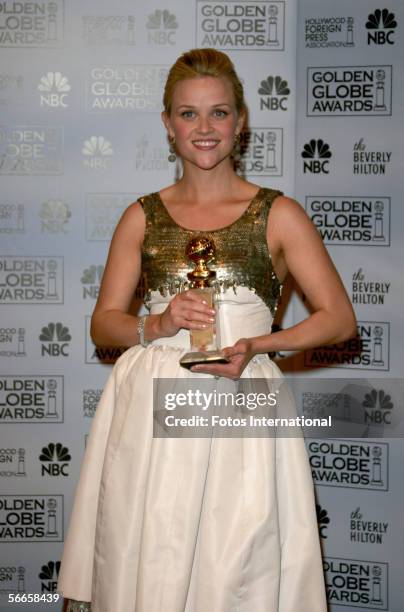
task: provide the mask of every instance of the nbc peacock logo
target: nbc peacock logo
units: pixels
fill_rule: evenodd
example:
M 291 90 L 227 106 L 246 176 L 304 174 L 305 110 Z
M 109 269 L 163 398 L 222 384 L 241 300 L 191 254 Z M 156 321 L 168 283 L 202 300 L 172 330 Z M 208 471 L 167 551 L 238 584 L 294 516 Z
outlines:
M 327 538 L 326 531 L 327 528 L 330 523 L 330 519 L 328 515 L 328 511 L 320 505 L 316 503 L 316 511 L 319 534 L 321 538 L 325 539 Z
M 258 91 L 260 98 L 260 110 L 264 110 L 264 109 L 276 111 L 280 110 L 283 111 L 288 111 L 287 105 L 288 97 L 290 94 L 290 89 L 287 81 L 280 76 L 268 76 L 265 80 L 261 81 Z
M 307 143 L 305 144 L 301 155 L 304 161 L 303 164 L 303 172 L 305 173 L 309 172 L 315 174 L 329 174 L 329 160 L 332 156 L 329 144 L 320 139 L 312 139 Z
M 70 93 L 71 87 L 67 77 L 60 72 L 48 72 L 47 74 L 41 77 L 38 87 L 40 94 L 40 103 L 41 107 L 45 107 L 56 108 L 61 107 L 66 108 L 68 107 L 67 98 L 69 91 Z
M 176 16 L 167 9 L 162 10 L 156 9 L 153 13 L 149 15 L 146 23 L 146 27 L 148 31 L 148 43 L 159 45 L 175 45 L 176 41 L 175 35 L 178 28 Z
M 43 327 L 39 336 L 39 340 L 41 341 L 41 356 L 60 357 L 67 357 L 69 354 L 69 344 L 72 338 L 69 332 L 69 328 L 64 325 L 60 322 L 55 323 L 50 321 L 46 326 Z
M 54 593 L 57 589 L 57 581 L 61 564 L 60 560 L 56 561 L 50 560 L 42 566 L 38 576 L 41 582 L 41 593 Z
M 383 9 L 377 9 L 372 13 L 369 14 L 365 26 L 368 31 L 367 36 L 367 41 L 368 45 L 374 44 L 379 45 L 387 44 L 391 45 L 395 43 L 394 36 L 395 30 L 397 27 L 397 22 L 395 16 L 396 15 L 385 8 Z
M 50 476 L 55 477 L 64 476 L 64 477 L 68 476 L 68 469 L 71 458 L 69 451 L 69 449 L 59 442 L 55 443 L 52 442 L 43 447 L 39 457 L 41 464 L 41 476 Z
M 81 277 L 81 282 L 83 286 L 83 299 L 91 298 L 92 299 L 98 299 L 99 288 L 104 271 L 104 265 L 97 265 L 93 264 L 87 268 L 85 268 Z
M 379 390 L 373 389 L 368 394 L 367 392 L 362 403 L 364 410 L 364 421 L 367 423 L 391 425 L 391 416 L 394 406 L 391 395 L 387 393 L 382 389 Z
M 84 157 L 83 162 L 84 167 L 90 168 L 94 170 L 109 168 L 110 158 L 114 155 L 114 151 L 112 147 L 111 142 L 102 136 L 91 136 L 90 138 L 85 140 L 82 147 L 82 153 Z

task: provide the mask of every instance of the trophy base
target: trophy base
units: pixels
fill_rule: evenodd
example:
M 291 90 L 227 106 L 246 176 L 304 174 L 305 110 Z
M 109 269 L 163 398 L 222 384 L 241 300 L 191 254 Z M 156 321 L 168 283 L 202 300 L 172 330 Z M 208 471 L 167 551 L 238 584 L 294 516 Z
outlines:
M 230 362 L 220 351 L 216 350 L 211 350 L 209 351 L 198 351 L 186 353 L 180 360 L 179 362 L 182 367 L 189 369 L 194 365 L 201 364 L 210 364 L 221 363 L 225 364 Z

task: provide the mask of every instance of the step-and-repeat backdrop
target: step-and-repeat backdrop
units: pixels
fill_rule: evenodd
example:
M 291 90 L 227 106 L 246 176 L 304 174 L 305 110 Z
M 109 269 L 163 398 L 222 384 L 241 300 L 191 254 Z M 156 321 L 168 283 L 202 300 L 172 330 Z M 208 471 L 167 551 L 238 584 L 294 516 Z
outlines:
M 358 339 L 332 347 L 309 351 L 294 361 L 294 370 L 305 377 L 378 378 L 380 387 L 363 403 L 371 421 L 388 420 L 397 408 L 389 395 L 389 378 L 401 376 L 403 336 L 399 260 L 403 252 L 400 167 L 402 109 L 399 105 L 403 94 L 400 33 L 404 11 L 398 2 L 338 2 L 251 0 L 198 0 L 143 3 L 139 0 L 100 3 L 95 0 L 0 1 L 0 248 L 0 423 L 0 610 L 9 610 L 8 594 L 36 593 L 34 604 L 15 603 L 19 610 L 49 610 L 51 595 L 55 593 L 62 548 L 87 435 L 100 395 L 119 349 L 95 348 L 88 333 L 113 229 L 126 206 L 139 196 L 171 184 L 181 173 L 178 163 L 169 163 L 166 135 L 160 119 L 162 92 L 168 69 L 181 52 L 196 47 L 215 47 L 230 54 L 244 83 L 249 110 L 249 126 L 243 137 L 243 155 L 238 164 L 239 172 L 254 183 L 277 188 L 300 201 L 320 231 L 354 303 L 358 320 Z M 318 513 L 328 593 L 332 609 L 400 611 L 400 515 L 404 500 L 399 475 L 404 454 L 395 440 L 365 439 L 307 440 L 318 499 Z M 306 316 L 304 301 L 293 297 L 284 309 L 280 324 L 283 328 Z

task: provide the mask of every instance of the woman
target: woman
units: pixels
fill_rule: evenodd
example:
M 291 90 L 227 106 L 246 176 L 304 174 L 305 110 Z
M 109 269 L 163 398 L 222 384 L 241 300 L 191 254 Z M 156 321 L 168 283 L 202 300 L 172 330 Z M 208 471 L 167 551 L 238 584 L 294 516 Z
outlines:
M 301 350 L 347 339 L 355 333 L 355 319 L 346 292 L 314 226 L 297 203 L 274 190 L 262 188 L 240 178 L 233 169 L 232 154 L 247 117 L 242 86 L 227 55 L 212 49 L 196 49 L 182 55 L 170 70 L 165 88 L 162 118 L 171 144 L 169 153 L 181 156 L 184 176 L 174 185 L 139 199 L 125 211 L 114 233 L 98 301 L 92 317 L 92 338 L 99 345 L 131 346 L 119 359 L 107 383 L 92 426 L 65 545 L 59 577 L 59 592 L 71 600 L 69 610 L 112 612 L 327 612 L 310 471 L 303 438 L 153 438 L 153 378 L 221 377 L 233 380 L 249 377 L 270 380 L 282 376 L 266 353 L 284 350 Z M 193 366 L 192 373 L 179 366 L 179 359 L 189 348 L 189 330 L 203 330 L 215 320 L 215 313 L 187 283 L 187 273 L 193 268 L 184 255 L 189 238 L 202 234 L 214 240 L 217 256 L 211 268 L 216 270 L 223 353 L 229 363 Z M 286 272 L 291 272 L 314 309 L 307 319 L 284 331 L 269 333 Z M 147 275 L 149 316 L 135 317 L 127 312 L 142 271 Z

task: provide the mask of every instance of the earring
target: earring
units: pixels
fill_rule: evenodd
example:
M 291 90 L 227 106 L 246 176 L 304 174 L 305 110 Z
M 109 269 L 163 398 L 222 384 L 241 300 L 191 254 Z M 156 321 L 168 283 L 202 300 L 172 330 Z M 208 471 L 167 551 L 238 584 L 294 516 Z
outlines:
M 234 143 L 233 154 L 233 158 L 238 161 L 241 157 L 241 134 L 239 133 L 235 136 Z
M 176 160 L 176 154 L 174 146 L 175 142 L 175 137 L 170 137 L 169 140 L 170 144 L 169 146 L 169 150 L 168 161 L 171 162 L 175 162 Z

